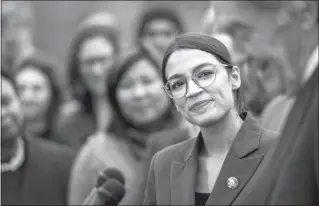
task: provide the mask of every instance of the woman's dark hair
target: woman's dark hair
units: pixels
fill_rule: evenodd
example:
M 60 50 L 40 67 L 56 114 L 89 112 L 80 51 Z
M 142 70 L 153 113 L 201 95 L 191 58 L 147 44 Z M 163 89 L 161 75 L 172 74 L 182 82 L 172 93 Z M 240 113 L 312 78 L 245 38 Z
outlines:
M 80 64 L 79 62 L 78 55 L 81 46 L 83 42 L 89 39 L 97 37 L 103 37 L 109 41 L 113 45 L 116 55 L 119 50 L 118 39 L 118 35 L 116 30 L 110 26 L 98 25 L 88 25 L 82 28 L 72 41 L 70 46 L 67 64 L 67 69 L 69 73 L 68 77 L 72 93 L 75 99 L 79 101 L 83 108 L 86 113 L 94 115 L 93 114 L 92 97 L 90 93 L 81 76 L 79 69 Z
M 167 81 L 165 72 L 167 63 L 169 58 L 174 51 L 181 49 L 196 49 L 201 50 L 207 52 L 211 54 L 215 57 L 223 64 L 230 65 L 232 69 L 233 62 L 230 55 L 228 50 L 224 44 L 218 40 L 210 36 L 198 33 L 187 33 L 177 37 L 169 46 L 164 55 L 162 66 L 162 78 L 165 85 Z M 235 101 L 235 106 L 239 114 L 240 115 L 244 114 L 247 110 L 246 105 L 245 107 L 243 96 L 239 87 L 234 93 Z M 227 70 L 229 75 L 230 70 Z
M 141 60 L 146 59 L 157 69 L 160 74 L 158 65 L 154 59 L 146 52 L 140 48 L 138 48 L 123 54 L 119 60 L 116 69 L 112 70 L 108 77 L 107 86 L 108 96 L 111 106 L 113 110 L 113 115 L 111 123 L 109 126 L 108 131 L 112 133 L 117 133 L 117 130 L 123 130 L 123 126 L 125 128 L 132 128 L 136 130 L 140 130 L 144 128 L 139 128 L 130 121 L 125 117 L 123 115 L 120 108 L 117 100 L 116 95 L 117 88 L 121 80 L 127 71 L 128 72 L 132 67 L 132 66 Z M 171 113 L 171 111 L 167 112 Z M 170 114 L 166 115 L 170 116 Z
M 247 111 L 247 108 L 244 102 L 244 99 L 241 91 L 241 87 L 238 88 L 238 89 L 233 92 L 235 100 L 235 106 L 238 112 L 241 117 L 244 116 Z M 233 65 L 232 64 L 231 62 L 228 62 L 217 56 L 214 56 L 223 64 Z M 227 73 L 230 74 L 231 70 L 227 69 Z
M 111 71 L 108 77 L 107 86 L 108 98 L 110 102 L 111 106 L 113 110 L 113 118 L 110 125 L 110 129 L 112 130 L 118 122 L 119 121 L 130 127 L 135 128 L 135 126 L 128 120 L 123 115 L 120 108 L 116 97 L 116 93 L 118 85 L 125 74 L 127 72 L 132 68 L 132 66 L 138 62 L 143 59 L 147 59 L 159 72 L 159 68 L 156 62 L 146 51 L 139 48 L 138 49 L 134 49 L 129 51 L 129 52 L 122 54 L 119 60 L 115 69 Z
M 141 20 L 138 27 L 137 36 L 138 41 L 142 38 L 145 32 L 145 29 L 146 27 L 151 21 L 159 19 L 164 19 L 169 21 L 175 24 L 177 31 L 180 33 L 184 32 L 184 29 L 183 24 L 179 16 L 178 16 L 176 11 L 172 11 L 171 9 L 167 8 L 154 8 L 147 11 L 141 16 Z
M 30 68 L 34 69 L 38 71 L 48 79 L 51 92 L 51 98 L 46 116 L 47 118 L 47 129 L 48 135 L 51 134 L 51 130 L 55 128 L 56 119 L 59 113 L 61 104 L 62 104 L 62 96 L 58 80 L 55 72 L 57 68 L 54 68 L 54 65 L 53 65 L 49 62 L 39 57 L 35 56 L 30 56 L 32 57 L 27 58 L 21 62 L 21 63 L 17 69 L 16 74 L 26 69 Z

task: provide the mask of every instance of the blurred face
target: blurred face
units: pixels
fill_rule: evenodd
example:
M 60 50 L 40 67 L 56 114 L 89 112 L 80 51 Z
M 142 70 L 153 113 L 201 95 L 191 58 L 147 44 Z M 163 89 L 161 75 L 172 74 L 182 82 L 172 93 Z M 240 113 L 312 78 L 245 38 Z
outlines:
M 302 75 L 302 69 L 304 65 L 301 65 L 301 48 L 299 47 L 302 36 L 300 24 L 288 14 L 286 10 L 282 9 L 257 9 L 248 5 L 243 5 L 239 2 L 227 2 L 227 6 L 221 1 L 218 10 L 218 16 L 216 24 L 216 31 L 229 33 L 234 39 L 235 48 L 240 52 L 246 55 L 248 67 L 256 70 L 262 74 L 261 77 L 267 91 L 273 90 L 277 91 L 282 89 L 273 87 L 278 87 L 279 81 L 276 77 L 280 77 L 282 83 L 289 93 L 293 91 L 299 86 Z
M 105 94 L 106 83 L 106 79 L 108 72 L 111 68 L 113 64 L 114 50 L 113 45 L 109 41 L 102 37 L 96 37 L 87 40 L 82 43 L 81 48 L 79 54 L 80 68 L 80 72 L 83 80 L 87 86 L 90 92 L 96 95 L 101 95 Z
M 22 107 L 24 114 L 25 118 L 30 120 L 39 118 L 43 118 L 47 113 L 49 105 L 51 100 L 52 92 L 50 86 L 49 79 L 45 75 L 35 68 L 27 67 L 20 71 L 16 76 L 16 82 L 18 87 L 20 100 L 21 100 Z
M 154 46 L 157 50 L 164 54 L 166 50 L 169 45 L 174 39 L 177 34 L 177 30 L 176 25 L 172 22 L 168 20 L 164 19 L 155 19 L 150 22 L 149 22 L 145 28 L 144 36 L 143 39 L 144 39 Z
M 144 125 L 155 121 L 163 115 L 168 109 L 170 105 L 170 100 L 162 89 L 162 82 L 160 76 L 153 65 L 149 61 L 145 59 L 141 59 L 130 68 L 123 76 L 119 83 L 116 94 L 118 103 L 122 113 L 126 118 L 135 123 L 140 125 Z
M 277 69 L 279 66 L 274 61 L 272 66 L 264 66 L 256 65 L 257 62 L 250 62 L 250 67 L 247 65 L 244 53 L 237 49 L 232 38 L 229 34 L 224 33 L 214 34 L 213 36 L 222 42 L 223 42 L 230 52 L 233 61 L 235 65 L 239 66 L 241 69 L 242 88 L 241 92 L 249 109 L 255 113 L 259 113 L 272 98 L 283 92 L 283 86 L 281 80 L 282 76 Z
M 172 93 L 177 94 L 173 99 L 177 109 L 187 120 L 197 126 L 204 127 L 211 125 L 217 122 L 235 108 L 233 91 L 240 87 L 240 76 L 238 67 L 227 67 L 211 54 L 200 50 L 192 49 L 182 49 L 174 52 L 168 59 L 166 70 L 166 77 L 169 83 L 165 85 L 170 86 Z M 183 91 L 186 86 L 187 88 L 185 96 L 179 95 L 180 92 L 184 93 Z M 187 77 L 193 77 L 197 82 L 189 78 Z
M 1 90 L 2 88 L 1 95 L 1 143 L 5 142 L 5 141 L 16 137 L 19 135 L 19 131 L 22 123 L 22 117 L 19 99 L 17 95 L 11 82 L 5 78 L 1 77 Z

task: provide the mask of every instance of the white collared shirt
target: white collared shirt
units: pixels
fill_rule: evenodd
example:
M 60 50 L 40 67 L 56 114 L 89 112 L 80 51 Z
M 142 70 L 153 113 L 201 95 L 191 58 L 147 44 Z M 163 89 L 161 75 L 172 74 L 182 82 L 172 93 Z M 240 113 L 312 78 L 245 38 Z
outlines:
M 304 75 L 303 82 L 306 82 L 311 76 L 315 70 L 318 65 L 318 44 L 310 56 L 308 60 L 306 65 L 306 69 Z

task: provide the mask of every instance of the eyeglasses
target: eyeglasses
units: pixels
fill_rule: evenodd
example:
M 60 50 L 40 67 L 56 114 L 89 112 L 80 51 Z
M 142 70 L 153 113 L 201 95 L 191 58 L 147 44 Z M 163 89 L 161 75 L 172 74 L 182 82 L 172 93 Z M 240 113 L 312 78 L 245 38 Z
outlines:
M 188 89 L 188 79 L 191 78 L 194 82 L 197 85 L 202 88 L 208 87 L 214 83 L 216 78 L 216 72 L 218 67 L 229 68 L 233 68 L 231 67 L 233 66 L 224 64 L 216 65 L 208 64 L 194 72 L 192 76 L 188 77 L 179 77 L 171 79 L 163 86 L 163 88 L 169 97 L 175 99 L 179 99 L 185 97 L 187 93 Z

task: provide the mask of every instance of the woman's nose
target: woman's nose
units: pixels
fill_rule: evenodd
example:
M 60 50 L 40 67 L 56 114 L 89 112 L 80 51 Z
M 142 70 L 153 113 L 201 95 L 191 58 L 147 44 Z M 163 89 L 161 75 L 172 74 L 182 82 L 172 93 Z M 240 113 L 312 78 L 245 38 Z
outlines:
M 197 85 L 194 81 L 195 80 L 189 79 L 187 83 L 188 84 L 187 86 L 186 97 L 189 98 L 195 96 L 197 96 L 202 90 L 202 88 Z
M 146 88 L 144 86 L 140 85 L 136 85 L 134 89 L 134 96 L 137 98 L 141 98 L 145 96 L 146 92 Z
M 99 64 L 100 63 L 96 63 L 92 65 L 92 73 L 97 76 L 102 75 L 104 71 L 103 65 Z
M 21 99 L 27 100 L 31 100 L 30 99 L 34 98 L 34 91 L 33 93 L 32 89 L 26 89 L 22 92 Z

